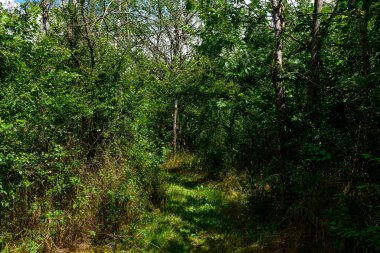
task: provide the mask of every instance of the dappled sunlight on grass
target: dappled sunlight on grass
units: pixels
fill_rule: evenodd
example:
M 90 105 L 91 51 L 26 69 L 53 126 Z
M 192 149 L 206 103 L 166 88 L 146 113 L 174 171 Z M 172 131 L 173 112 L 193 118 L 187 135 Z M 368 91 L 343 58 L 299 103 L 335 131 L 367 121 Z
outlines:
M 240 211 L 235 209 L 242 207 L 234 202 L 237 201 L 237 197 L 226 196 L 226 192 L 219 188 L 213 183 L 204 181 L 201 175 L 189 174 L 177 171 L 166 172 L 168 181 L 166 188 L 166 202 L 163 207 L 147 215 L 145 224 L 138 231 L 144 235 L 142 248 L 147 248 L 152 252 L 232 252 L 246 245 L 246 239 L 248 235 L 246 228 L 235 215 Z

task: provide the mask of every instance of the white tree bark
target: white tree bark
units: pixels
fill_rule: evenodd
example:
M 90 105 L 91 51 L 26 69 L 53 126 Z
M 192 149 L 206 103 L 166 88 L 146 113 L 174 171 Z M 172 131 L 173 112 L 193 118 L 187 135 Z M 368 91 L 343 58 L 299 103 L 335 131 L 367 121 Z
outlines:
M 176 155 L 177 151 L 177 131 L 178 127 L 177 127 L 178 109 L 178 100 L 175 100 L 174 107 L 173 124 L 173 150 L 174 156 Z
M 274 32 L 275 44 L 274 55 L 273 53 L 272 80 L 273 86 L 275 90 L 275 105 L 277 113 L 278 136 L 279 144 L 279 162 L 280 170 L 283 170 L 284 165 L 287 156 L 287 152 L 285 146 L 287 139 L 286 129 L 287 121 L 285 98 L 285 88 L 282 79 L 281 75 L 283 70 L 283 45 L 281 36 L 284 30 L 285 26 L 285 22 L 283 12 L 282 0 L 271 0 L 272 10 L 272 21 Z

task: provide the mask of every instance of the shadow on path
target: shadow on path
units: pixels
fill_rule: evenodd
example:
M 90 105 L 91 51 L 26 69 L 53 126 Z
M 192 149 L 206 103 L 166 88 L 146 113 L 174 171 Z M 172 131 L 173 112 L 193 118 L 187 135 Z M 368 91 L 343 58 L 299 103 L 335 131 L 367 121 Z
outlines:
M 241 208 L 238 203 L 226 197 L 226 193 L 219 189 L 211 182 L 206 182 L 202 177 L 195 175 L 188 175 L 177 172 L 166 172 L 168 179 L 168 183 L 166 191 L 166 202 L 164 206 L 161 210 L 157 210 L 154 214 L 148 221 L 146 227 L 142 230 L 151 246 L 149 247 L 151 252 L 233 252 L 246 244 L 247 230 L 247 225 L 239 219 L 239 213 Z

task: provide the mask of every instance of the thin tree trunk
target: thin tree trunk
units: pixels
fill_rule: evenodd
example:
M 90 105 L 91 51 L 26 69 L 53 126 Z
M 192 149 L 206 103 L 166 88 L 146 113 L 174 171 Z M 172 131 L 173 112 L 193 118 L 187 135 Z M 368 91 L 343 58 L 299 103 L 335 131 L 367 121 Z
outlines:
M 369 10 L 368 8 L 364 10 L 364 14 L 363 18 L 360 13 L 360 23 L 361 43 L 362 54 L 363 68 L 363 76 L 367 78 L 370 73 L 371 69 L 370 62 L 369 45 L 368 26 L 369 13 Z M 370 82 L 368 82 L 366 88 L 366 94 L 367 96 L 370 91 L 371 87 Z
M 48 30 L 49 14 L 50 5 L 48 1 L 49 0 L 41 0 L 40 5 L 40 7 L 42 11 L 42 21 L 43 29 L 45 32 L 45 34 Z
M 174 156 L 176 155 L 177 151 L 177 131 L 178 127 L 177 126 L 178 108 L 178 100 L 175 100 L 174 107 L 173 124 L 173 150 Z
M 314 0 L 313 23 L 312 31 L 311 48 L 311 81 L 308 86 L 308 111 L 310 114 L 310 119 L 314 125 L 319 125 L 319 116 L 318 111 L 319 107 L 320 87 L 320 59 L 319 52 L 320 44 L 321 22 L 319 18 L 322 8 L 323 4 L 323 0 Z
M 367 152 L 369 139 L 368 136 L 370 129 L 369 121 L 370 117 L 370 111 L 366 110 L 364 114 L 363 118 L 359 124 L 358 132 L 357 143 L 355 147 L 352 165 L 351 179 L 347 184 L 343 191 L 344 194 L 348 194 L 352 186 L 354 179 L 358 177 L 360 173 L 364 173 L 365 166 L 365 162 L 363 158 L 362 159 L 362 154 Z M 359 26 L 360 34 L 360 42 L 362 54 L 362 75 L 366 82 L 364 102 L 365 108 L 370 108 L 370 94 L 373 88 L 373 84 L 367 79 L 371 71 L 370 57 L 369 48 L 370 47 L 369 40 L 368 31 L 369 9 L 369 5 L 364 11 L 363 17 L 360 9 L 358 9 Z
M 364 11 L 363 17 L 359 12 L 360 18 L 360 26 L 361 40 L 362 58 L 363 64 L 362 66 L 363 76 L 366 82 L 365 91 L 365 98 L 364 105 L 365 103 L 365 108 L 369 108 L 371 103 L 370 102 L 370 94 L 373 88 L 372 83 L 368 78 L 370 74 L 371 70 L 370 57 L 369 48 L 370 48 L 368 32 L 369 8 L 368 6 Z M 369 123 L 370 113 L 368 109 L 364 114 L 363 125 L 363 135 L 361 143 L 361 148 L 363 153 L 367 151 L 368 147 L 368 136 L 370 129 Z
M 118 13 L 120 13 L 120 15 L 118 15 L 116 22 L 116 30 L 114 35 L 114 39 L 115 47 L 118 47 L 122 40 L 121 26 L 121 22 L 122 4 L 122 0 L 119 0 L 118 3 Z
M 91 71 L 92 73 L 95 67 L 95 59 L 94 46 L 92 42 L 90 37 L 90 33 L 88 25 L 88 21 L 86 17 L 84 7 L 85 1 L 81 1 L 81 13 L 83 21 L 84 29 L 85 31 L 84 38 L 87 43 L 88 49 L 89 49 L 90 57 Z
M 282 64 L 283 62 L 283 47 L 281 35 L 282 35 L 285 24 L 284 19 L 282 7 L 282 0 L 271 0 L 272 8 L 272 19 L 274 30 L 274 34 L 276 43 L 275 50 L 273 56 L 272 78 L 272 82 L 275 90 L 275 105 L 277 113 L 278 136 L 279 142 L 279 160 L 280 170 L 282 171 L 287 158 L 286 144 L 287 140 L 286 126 L 287 118 L 285 98 L 285 89 L 281 75 L 283 68 Z

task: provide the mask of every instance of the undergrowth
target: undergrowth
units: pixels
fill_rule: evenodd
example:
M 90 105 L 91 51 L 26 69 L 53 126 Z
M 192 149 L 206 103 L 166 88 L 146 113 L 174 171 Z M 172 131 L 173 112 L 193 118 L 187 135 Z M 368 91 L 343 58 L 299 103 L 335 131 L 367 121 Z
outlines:
M 118 246 L 114 242 L 120 232 L 127 226 L 139 220 L 146 211 L 152 209 L 151 197 L 159 194 L 159 185 L 156 164 L 150 160 L 140 161 L 135 153 L 129 152 L 126 156 L 122 151 L 116 156 L 105 150 L 100 157 L 97 157 L 97 167 L 89 168 L 84 164 L 75 164 L 79 167 L 70 167 L 73 175 L 69 180 L 74 184 L 65 191 L 65 199 L 56 199 L 60 196 L 50 193 L 58 187 L 65 187 L 65 181 L 58 185 L 50 185 L 48 189 L 35 188 L 38 192 L 22 191 L 16 193 L 21 195 L 22 202 L 14 202 L 9 211 L 3 210 L 2 215 L 8 217 L 0 222 L 0 252 L 71 252 L 77 249 L 88 251 L 104 245 L 112 249 Z M 13 219 L 12 223 L 4 222 Z M 153 188 L 152 182 L 157 183 Z M 67 191 L 71 193 L 68 197 Z

